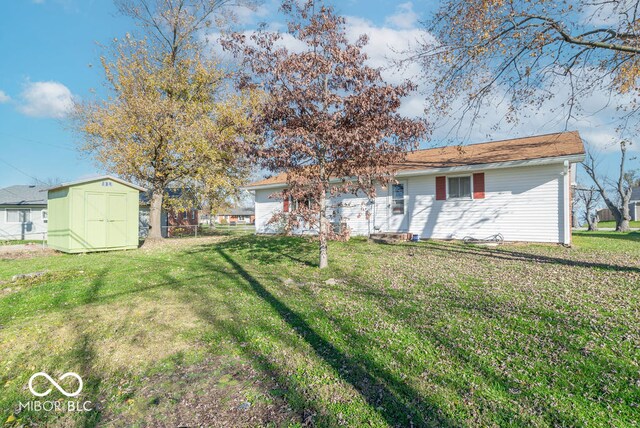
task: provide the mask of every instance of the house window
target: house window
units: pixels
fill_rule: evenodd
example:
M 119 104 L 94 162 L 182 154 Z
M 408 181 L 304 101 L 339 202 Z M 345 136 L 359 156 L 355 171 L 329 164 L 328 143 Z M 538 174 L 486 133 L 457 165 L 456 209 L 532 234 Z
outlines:
M 192 220 L 195 220 L 196 216 L 196 211 L 194 210 L 192 210 Z
M 461 176 L 459 177 L 448 177 L 448 198 L 471 198 L 471 176 Z
M 31 209 L 6 209 L 6 219 L 7 223 L 27 223 L 31 221 Z
M 404 202 L 405 189 L 404 184 L 401 183 L 397 184 L 392 184 L 392 214 L 404 214 L 405 210 L 405 200 Z
M 44 223 L 48 223 L 48 212 L 45 208 L 45 210 L 42 210 L 41 213 L 42 222 Z
M 315 201 L 314 199 L 309 196 L 306 196 L 299 199 L 294 200 L 294 204 L 295 208 L 296 211 L 303 207 L 310 209 L 316 206 Z

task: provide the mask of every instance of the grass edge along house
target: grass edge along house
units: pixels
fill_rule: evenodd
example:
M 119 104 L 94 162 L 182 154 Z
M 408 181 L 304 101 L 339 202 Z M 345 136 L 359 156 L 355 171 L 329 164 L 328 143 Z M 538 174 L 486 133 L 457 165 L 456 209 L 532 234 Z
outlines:
M 571 241 L 572 186 L 575 182 L 577 164 L 583 161 L 585 154 L 584 144 L 578 132 L 572 131 L 460 146 L 450 146 L 412 151 L 401 165 L 395 165 L 397 183 L 386 186 L 377 186 L 375 198 L 370 199 L 365 195 L 343 195 L 329 199 L 330 216 L 336 226 L 343 225 L 349 228 L 352 235 L 368 236 L 378 232 L 418 234 L 421 239 L 461 239 L 468 236 L 482 238 L 500 233 L 508 241 L 559 243 L 569 245 Z M 277 212 L 290 212 L 295 201 L 284 200 L 277 195 L 286 187 L 286 172 L 251 184 L 245 188 L 255 193 L 256 234 L 281 234 L 277 223 L 270 221 Z M 292 232 L 296 234 L 316 234 L 315 229 L 302 227 Z

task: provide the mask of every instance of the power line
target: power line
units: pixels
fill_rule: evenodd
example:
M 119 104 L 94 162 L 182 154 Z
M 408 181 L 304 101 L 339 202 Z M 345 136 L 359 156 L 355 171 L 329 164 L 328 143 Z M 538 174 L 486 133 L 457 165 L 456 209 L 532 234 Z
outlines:
M 1 162 L 15 170 L 28 177 L 44 185 L 46 185 L 46 183 L 39 179 L 29 174 L 18 168 L 1 158 L 0 157 L 0 162 Z
M 2 135 L 6 137 L 19 139 L 33 143 L 52 147 L 71 151 L 75 151 L 75 149 L 71 147 L 67 146 L 53 144 L 51 143 L 47 143 L 29 138 L 13 135 L 2 132 L 0 132 L 0 135 Z

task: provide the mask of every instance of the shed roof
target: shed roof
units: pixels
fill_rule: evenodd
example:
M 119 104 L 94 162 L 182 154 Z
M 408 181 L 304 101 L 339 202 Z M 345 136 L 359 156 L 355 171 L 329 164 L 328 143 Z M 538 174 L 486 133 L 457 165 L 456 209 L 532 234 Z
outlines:
M 98 181 L 111 180 L 143 192 L 147 190 L 142 187 L 113 176 L 109 175 L 100 175 L 102 176 L 97 176 L 79 180 L 60 184 L 50 188 L 47 190 L 54 190 L 73 186 Z
M 424 170 L 473 165 L 478 165 L 559 157 L 575 155 L 583 155 L 585 151 L 583 143 L 578 131 L 572 131 L 542 135 L 481 143 L 463 146 L 448 146 L 419 150 L 408 153 L 404 162 L 393 167 L 399 171 Z M 275 176 L 249 184 L 248 188 L 286 183 L 286 173 L 283 172 Z
M 0 189 L 0 205 L 47 205 L 47 186 L 27 185 L 15 185 Z

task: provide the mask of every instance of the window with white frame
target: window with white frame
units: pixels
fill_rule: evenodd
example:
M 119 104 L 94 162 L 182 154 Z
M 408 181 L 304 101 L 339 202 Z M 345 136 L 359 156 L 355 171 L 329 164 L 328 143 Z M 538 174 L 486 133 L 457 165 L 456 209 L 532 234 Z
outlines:
M 27 223 L 31 221 L 31 209 L 6 209 L 6 223 Z
M 458 176 L 456 177 L 448 177 L 447 189 L 448 193 L 448 198 L 471 198 L 471 176 Z
M 392 197 L 392 214 L 404 214 L 405 210 L 405 186 L 401 182 L 397 184 L 393 184 L 391 189 Z
M 42 222 L 44 223 L 48 223 L 48 210 L 44 209 L 46 210 L 42 210 L 41 213 Z

